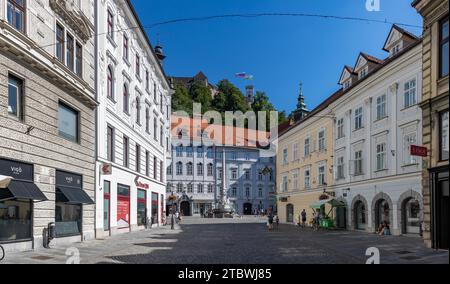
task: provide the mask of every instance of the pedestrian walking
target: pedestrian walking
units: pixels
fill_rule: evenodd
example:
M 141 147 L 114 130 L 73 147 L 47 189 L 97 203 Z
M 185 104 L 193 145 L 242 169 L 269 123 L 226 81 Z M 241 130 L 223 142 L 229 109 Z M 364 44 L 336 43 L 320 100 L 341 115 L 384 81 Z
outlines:
M 306 227 L 307 215 L 306 211 L 304 208 L 303 211 L 301 213 L 301 219 L 302 227 L 304 228 Z
M 175 218 L 177 225 L 179 222 L 179 213 L 177 210 L 175 213 Z
M 313 214 L 312 224 L 313 226 L 314 231 L 317 231 L 318 230 L 319 220 L 318 213 L 314 211 Z
M 272 213 L 271 212 L 268 216 L 268 230 L 271 231 L 273 230 L 273 225 L 274 217 Z

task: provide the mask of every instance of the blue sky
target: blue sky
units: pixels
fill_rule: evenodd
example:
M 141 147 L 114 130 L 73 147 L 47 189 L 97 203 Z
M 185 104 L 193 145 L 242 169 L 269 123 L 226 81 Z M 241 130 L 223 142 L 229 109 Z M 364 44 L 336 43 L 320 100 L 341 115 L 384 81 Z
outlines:
M 289 111 L 295 109 L 299 86 L 299 81 L 303 82 L 307 105 L 311 109 L 339 88 L 338 80 L 344 64 L 353 66 L 360 51 L 382 58 L 387 56 L 381 49 L 392 25 L 386 24 L 317 18 L 283 17 L 264 17 L 262 18 L 231 18 L 194 22 L 187 22 L 165 25 L 146 30 L 153 44 L 157 42 L 158 35 L 167 56 L 164 66 L 166 73 L 171 76 L 192 76 L 201 70 L 206 74 L 213 83 L 225 78 L 229 79 L 243 90 L 247 82 L 233 77 L 236 72 L 246 72 L 255 76 L 253 82 L 257 90 L 265 91 L 277 109 Z M 411 0 L 380 0 L 381 12 L 370 12 L 366 10 L 366 0 L 163 0 L 132 0 L 144 26 L 171 19 L 242 13 L 305 13 L 366 18 L 422 26 L 422 19 L 411 6 Z M 420 36 L 421 28 L 407 27 L 410 32 Z

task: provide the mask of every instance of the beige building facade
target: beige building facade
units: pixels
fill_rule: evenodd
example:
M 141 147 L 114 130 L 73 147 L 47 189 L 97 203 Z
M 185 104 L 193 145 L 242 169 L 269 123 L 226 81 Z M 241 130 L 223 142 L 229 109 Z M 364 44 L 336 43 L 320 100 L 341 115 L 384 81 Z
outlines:
M 339 91 L 311 112 L 308 116 L 293 124 L 284 131 L 279 134 L 277 162 L 277 213 L 282 223 L 291 223 L 298 224 L 301 212 L 305 210 L 307 214 L 307 221 L 310 222 L 313 217 L 314 210 L 310 207 L 313 203 L 317 203 L 323 194 L 329 193 L 329 190 L 333 183 L 333 171 L 332 167 L 333 159 L 333 117 L 327 107 L 332 99 L 339 95 Z M 329 213 L 329 208 L 327 207 L 324 213 Z
M 424 19 L 422 55 L 423 65 L 423 99 L 420 105 L 423 113 L 423 146 L 427 148 L 428 154 L 424 161 L 422 176 L 424 203 L 424 240 L 428 247 L 449 249 L 449 168 L 449 50 L 449 0 L 416 0 L 412 4 Z

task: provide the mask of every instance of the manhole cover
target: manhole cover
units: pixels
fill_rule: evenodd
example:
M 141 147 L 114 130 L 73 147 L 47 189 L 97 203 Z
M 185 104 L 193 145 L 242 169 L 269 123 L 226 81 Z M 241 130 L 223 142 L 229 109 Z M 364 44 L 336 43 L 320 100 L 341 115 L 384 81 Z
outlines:
M 422 258 L 415 256 L 404 256 L 406 257 L 401 257 L 401 259 L 410 260 L 417 260 Z
M 407 251 L 397 251 L 396 253 L 401 255 L 410 254 L 413 252 Z
M 36 257 L 31 257 L 31 259 L 44 261 L 47 260 L 53 259 L 53 257 L 43 256 L 34 256 Z

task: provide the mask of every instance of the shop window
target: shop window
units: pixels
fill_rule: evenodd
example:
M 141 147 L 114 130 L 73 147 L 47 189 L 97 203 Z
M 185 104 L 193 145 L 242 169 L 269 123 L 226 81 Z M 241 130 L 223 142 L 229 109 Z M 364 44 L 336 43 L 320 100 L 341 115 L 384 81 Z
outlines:
M 103 209 L 104 215 L 103 221 L 104 219 L 104 230 L 107 231 L 110 229 L 110 203 L 111 205 L 110 199 L 111 187 L 111 183 L 108 181 L 104 181 L 103 191 L 104 193 L 104 205 Z
M 74 236 L 82 234 L 82 208 L 83 204 L 87 204 L 92 205 L 94 202 L 83 189 L 82 175 L 73 174 L 61 171 L 56 171 L 56 187 L 55 210 L 55 222 L 56 236 L 61 237 Z
M 152 224 L 157 224 L 159 223 L 158 212 L 158 205 L 159 203 L 158 198 L 158 194 L 156 193 L 152 193 Z
M 146 203 L 146 191 L 142 190 L 138 190 L 137 196 L 138 194 L 137 201 L 137 222 L 138 226 L 144 226 L 147 224 Z
M 130 224 L 130 188 L 129 186 L 121 185 L 119 184 L 117 188 L 117 224 L 118 228 L 129 228 Z
M 5 242 L 9 242 L 21 240 L 28 240 L 32 238 L 31 221 L 31 201 L 19 200 L 9 200 L 7 201 L 0 201 L 0 243 Z
M 64 237 L 69 236 L 80 235 L 82 231 L 82 221 L 81 217 L 82 209 L 82 205 L 79 204 L 75 205 L 64 203 L 65 202 L 64 198 L 61 193 L 56 193 L 56 209 L 55 214 L 56 228 L 56 232 L 58 237 Z

